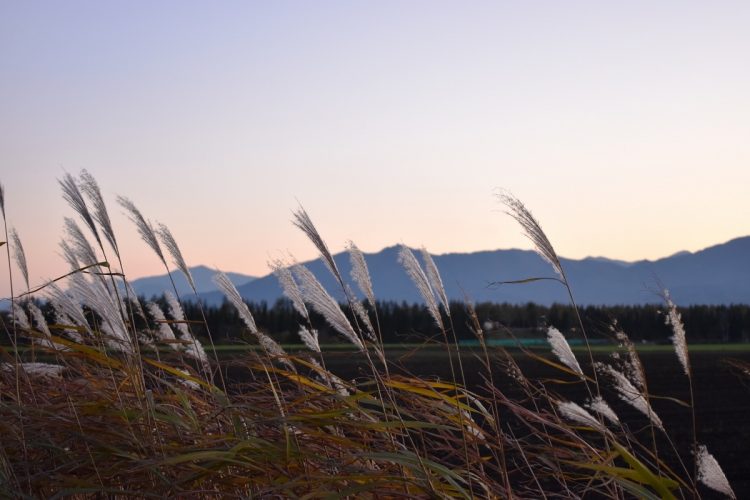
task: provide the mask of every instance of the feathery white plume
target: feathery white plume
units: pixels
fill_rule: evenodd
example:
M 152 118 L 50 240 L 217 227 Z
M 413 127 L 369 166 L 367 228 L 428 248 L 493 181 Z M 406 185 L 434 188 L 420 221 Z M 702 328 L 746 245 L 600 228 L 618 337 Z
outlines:
M 241 318 L 252 334 L 257 334 L 258 330 L 254 318 L 234 285 L 228 277 L 222 272 L 220 272 L 213 276 L 213 281 L 222 292 L 230 303 L 234 306 Z
M 434 294 L 427 277 L 418 262 L 412 251 L 404 245 L 401 245 L 398 259 L 412 281 L 415 285 L 426 304 L 429 311 L 437 325 L 441 330 L 445 328 L 443 322 Z
M 128 280 L 123 280 L 126 291 L 126 296 L 121 298 L 122 302 L 128 300 L 135 306 L 135 310 L 138 315 L 145 320 L 146 318 L 142 305 L 138 297 L 137 293 Z
M 285 296 L 290 299 L 294 308 L 300 315 L 309 320 L 309 314 L 306 307 L 300 290 L 295 280 L 289 267 L 279 259 L 272 261 L 268 264 L 279 283 Z
M 31 326 L 29 319 L 26 313 L 21 304 L 18 303 L 18 301 L 14 301 L 15 305 L 14 312 L 15 314 L 14 319 L 17 326 L 23 329 L 30 330 Z
M 20 270 L 24 279 L 27 289 L 30 289 L 27 262 L 23 246 L 15 228 L 11 228 L 10 235 L 12 242 L 14 257 L 18 267 Z
M 179 349 L 179 345 L 175 342 L 172 342 L 177 339 L 168 323 L 164 314 L 159 305 L 151 301 L 149 301 L 146 305 L 149 312 L 155 321 L 157 326 L 156 335 L 161 341 L 165 341 L 175 350 Z
M 373 307 L 375 306 L 375 296 L 368 268 L 363 254 L 357 246 L 350 240 L 347 247 L 350 256 L 351 270 L 350 275 L 359 288 Z
M 614 424 L 618 426 L 620 422 L 618 417 L 608 404 L 599 396 L 595 396 L 588 406 L 591 410 L 601 415 Z
M 174 238 L 171 232 L 166 225 L 159 223 L 157 233 L 162 242 L 172 257 L 174 265 L 185 275 L 192 290 L 197 293 L 196 287 L 192 275 Z
M 56 304 L 52 303 L 54 310 L 54 321 L 70 339 L 78 343 L 82 343 L 83 341 L 80 333 L 76 330 L 67 326 L 74 326 L 74 322 L 66 315 L 59 310 Z
M 81 303 L 88 306 L 98 313 L 101 319 L 99 326 L 103 333 L 110 337 L 105 339 L 110 347 L 130 354 L 134 353 L 134 347 L 127 328 L 124 324 L 119 305 L 119 301 L 110 294 L 106 286 L 100 280 L 86 280 L 82 274 L 78 273 L 69 276 L 70 288 L 70 293 Z
M 36 326 L 37 330 L 43 334 L 43 338 L 34 340 L 39 340 L 40 344 L 49 349 L 57 349 L 57 348 L 51 339 L 51 332 L 43 313 L 33 302 L 29 302 L 27 305 Z
M 71 270 L 75 270 L 80 268 L 78 259 L 74 250 L 67 241 L 63 239 L 59 243 L 62 253 L 61 255 L 65 260 L 68 264 Z
M 129 219 L 135 224 L 142 239 L 155 253 L 162 263 L 166 266 L 166 260 L 164 256 L 151 223 L 146 220 L 134 204 L 127 197 L 118 196 L 117 202 L 128 212 Z
M 180 377 L 178 377 L 177 382 L 187 388 L 194 390 L 200 390 L 200 385 L 195 381 Z M 174 368 L 179 372 L 186 376 L 193 376 L 185 370 L 178 368 Z
M 280 345 L 267 335 L 259 331 L 252 315 L 237 289 L 228 277 L 224 273 L 220 272 L 213 277 L 214 282 L 227 299 L 235 308 L 239 315 L 250 331 L 256 338 L 263 349 L 272 357 L 276 358 L 282 363 L 293 370 L 294 368 L 288 358 L 286 353 Z
M 189 356 L 199 361 L 206 367 L 210 366 L 209 361 L 201 342 L 197 339 L 189 329 L 183 309 L 175 295 L 167 290 L 164 295 L 168 305 L 169 313 L 175 322 L 176 326 L 183 338 L 189 342 L 185 347 L 185 353 Z
M 61 324 L 71 324 L 75 326 L 84 328 L 86 332 L 90 335 L 92 334 L 89 324 L 82 310 L 80 302 L 73 298 L 73 296 L 63 290 L 56 284 L 53 283 L 47 287 L 46 296 L 52 305 L 59 317 L 57 321 Z M 77 330 L 70 329 L 66 329 L 66 333 L 77 342 L 81 342 L 82 338 Z
M 362 351 L 366 348 L 359 338 L 337 302 L 328 293 L 313 274 L 305 267 L 301 265 L 294 265 L 293 270 L 294 274 L 299 284 L 302 295 L 306 303 L 310 304 L 314 310 L 321 314 L 331 326 Z
M 300 338 L 307 348 L 315 352 L 321 353 L 321 351 L 318 339 L 318 333 L 316 329 L 309 330 L 304 326 L 300 326 L 298 334 Z
M 664 298 L 667 304 L 668 310 L 665 319 L 665 323 L 671 327 L 673 334 L 671 339 L 675 348 L 675 352 L 684 371 L 685 375 L 690 376 L 690 369 L 687 344 L 686 339 L 686 334 L 681 316 L 675 304 L 671 299 L 669 293 L 665 289 L 664 294 Z
M 511 194 L 506 192 L 502 192 L 498 194 L 500 200 L 508 209 L 507 213 L 517 221 L 521 226 L 525 234 L 532 242 L 537 253 L 551 265 L 557 274 L 564 278 L 564 275 L 560 261 L 553 247 L 540 225 L 523 203 Z
M 292 222 L 295 226 L 302 230 L 316 247 L 320 253 L 323 261 L 326 266 L 333 275 L 342 286 L 344 283 L 332 255 L 324 241 L 320 235 L 306 211 L 300 206 L 297 211 L 293 212 L 294 218 Z
M 33 302 L 29 302 L 27 305 L 30 312 L 37 326 L 37 329 L 48 337 L 51 335 L 48 325 L 41 310 Z
M 425 268 L 425 273 L 430 283 L 432 289 L 437 295 L 440 300 L 447 315 L 450 316 L 449 302 L 437 267 L 432 257 L 425 247 L 421 247 L 421 253 Z
M 58 181 L 62 189 L 64 198 L 68 203 L 81 218 L 88 227 L 94 236 L 98 244 L 101 245 L 101 240 L 93 218 L 85 202 L 85 200 L 75 180 L 70 174 L 66 173 L 63 177 L 63 179 Z
M 606 430 L 598 420 L 582 407 L 573 402 L 558 402 L 557 404 L 558 410 L 562 416 L 573 422 L 593 428 L 600 432 L 604 432 Z
M 118 246 L 105 203 L 98 185 L 94 177 L 85 170 L 82 170 L 80 175 L 81 183 L 81 188 L 93 205 L 94 210 L 93 217 L 99 225 L 103 234 L 118 257 L 120 256 Z
M 620 398 L 632 406 L 646 416 L 652 423 L 652 424 L 664 432 L 663 423 L 644 396 L 642 392 L 632 384 L 626 376 L 612 367 L 598 362 L 596 365 L 600 372 L 607 374 L 614 380 L 616 389 Z
M 175 322 L 177 328 L 181 334 L 188 337 L 192 337 L 189 331 L 183 309 L 174 294 L 168 291 L 163 294 L 167 303 L 169 312 Z
M 712 489 L 728 496 L 733 499 L 737 498 L 718 462 L 713 455 L 708 452 L 705 445 L 699 445 L 696 459 L 698 466 L 698 481 Z
M 61 243 L 64 255 L 73 269 L 79 268 L 81 263 L 85 266 L 97 263 L 98 259 L 96 253 L 76 222 L 72 218 L 64 218 L 65 226 L 65 231 L 68 236 L 68 243 Z M 68 255 L 69 249 L 72 249 L 72 255 Z
M 561 332 L 554 327 L 549 327 L 547 333 L 547 338 L 553 352 L 560 361 L 583 378 L 584 377 L 583 372 L 578 362 L 567 341 Z
M 31 377 L 42 378 L 60 378 L 65 367 L 60 365 L 37 362 L 20 363 L 21 368 Z M 2 363 L 0 366 L 0 370 L 7 372 L 15 371 L 15 365 L 10 363 Z
M 208 369 L 210 367 L 210 363 L 206 352 L 202 344 L 198 339 L 191 335 L 189 336 L 190 342 L 186 346 L 185 350 L 185 354 L 190 357 L 200 362 L 202 365 Z
M 363 323 L 364 327 L 362 330 L 369 340 L 374 341 L 376 340 L 375 337 L 373 325 L 365 308 L 361 302 L 355 298 L 353 298 L 349 301 L 354 312 L 359 319 Z
M 628 359 L 624 363 L 625 373 L 635 386 L 644 391 L 646 387 L 646 379 L 643 367 L 639 357 L 638 356 L 634 344 L 624 332 L 620 330 L 615 330 L 615 335 L 618 340 L 628 351 Z

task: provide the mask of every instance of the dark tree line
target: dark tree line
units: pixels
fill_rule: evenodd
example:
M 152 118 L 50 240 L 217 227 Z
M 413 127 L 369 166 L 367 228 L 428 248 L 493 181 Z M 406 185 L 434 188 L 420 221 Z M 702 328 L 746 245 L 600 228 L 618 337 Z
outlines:
M 519 305 L 504 303 L 479 303 L 474 306 L 480 324 L 488 337 L 506 338 L 512 335 L 519 337 L 542 337 L 547 326 L 553 326 L 572 337 L 579 335 L 579 323 L 572 306 L 558 304 L 547 306 L 530 303 Z M 639 305 L 635 306 L 586 306 L 579 309 L 581 318 L 590 338 L 612 338 L 611 327 L 615 324 L 635 341 L 668 342 L 672 332 L 664 320 L 664 307 L 657 305 Z M 697 305 L 679 308 L 687 334 L 688 342 L 750 342 L 750 305 Z M 432 338 L 443 338 L 424 305 L 392 302 L 377 302 L 377 316 L 372 308 L 368 308 L 372 324 L 378 325 L 384 341 L 388 343 L 417 342 Z M 297 332 L 304 322 L 287 299 L 279 299 L 274 305 L 250 303 L 249 307 L 259 328 L 283 343 L 299 343 Z M 254 342 L 232 305 L 225 302 L 220 306 L 204 308 L 206 322 L 216 343 Z M 475 335 L 466 305 L 460 302 L 451 302 L 451 320 L 445 322 L 460 340 L 474 339 Z M 184 306 L 186 318 L 196 321 L 191 325 L 196 335 L 204 338 L 207 334 L 200 309 L 196 304 L 186 302 Z M 340 338 L 321 316 L 311 311 L 313 327 L 319 331 L 321 342 L 334 342 Z M 0 334 L 1 341 L 7 345 L 7 333 L 10 323 L 7 310 L 2 315 L 3 330 Z M 51 323 L 53 315 L 49 304 L 38 303 Z M 347 306 L 342 306 L 348 317 L 353 317 Z M 166 311 L 166 301 L 158 300 Z
M 569 335 L 576 336 L 580 328 L 574 309 L 567 305 L 544 306 L 532 303 L 521 305 L 502 303 L 479 303 L 474 306 L 479 321 L 488 336 L 507 337 L 511 331 L 516 336 L 541 336 L 547 326 L 554 326 Z M 611 326 L 615 325 L 629 335 L 633 341 L 668 342 L 672 332 L 665 322 L 663 305 L 639 305 L 635 306 L 585 306 L 578 310 L 589 336 L 604 338 L 612 337 Z M 750 342 L 750 305 L 698 305 L 679 308 L 685 326 L 688 342 Z M 424 305 L 392 302 L 377 302 L 377 315 L 369 308 L 372 324 L 378 324 L 385 343 L 393 343 L 418 341 L 442 335 Z M 303 321 L 287 300 L 280 300 L 271 306 L 265 303 L 249 305 L 259 328 L 283 342 L 295 343 L 299 341 L 296 333 Z M 206 319 L 216 342 L 230 342 L 234 339 L 249 339 L 242 323 L 233 307 L 225 302 L 222 306 L 205 309 Z M 453 301 L 450 305 L 452 321 L 445 323 L 453 328 L 458 339 L 465 340 L 475 338 L 466 304 Z M 313 325 L 320 333 L 322 341 L 335 341 L 339 337 L 320 315 L 311 312 Z M 186 315 L 191 318 L 201 318 L 198 306 L 186 304 Z M 343 307 L 348 317 L 353 317 L 347 307 Z

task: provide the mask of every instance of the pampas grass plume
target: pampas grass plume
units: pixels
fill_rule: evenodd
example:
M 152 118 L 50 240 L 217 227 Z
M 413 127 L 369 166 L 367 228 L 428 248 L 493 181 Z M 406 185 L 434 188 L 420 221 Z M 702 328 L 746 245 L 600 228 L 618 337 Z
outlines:
M 569 368 L 584 378 L 583 372 L 579 364 L 566 339 L 560 331 L 553 327 L 549 327 L 547 333 L 547 338 L 553 352 L 558 359 Z
M 13 243 L 13 249 L 14 255 L 17 265 L 23 276 L 27 289 L 30 289 L 27 262 L 24 249 L 19 236 L 15 228 L 11 228 L 10 237 Z
M 728 496 L 734 500 L 736 496 L 729 483 L 723 471 L 715 457 L 707 451 L 707 447 L 699 444 L 696 459 L 698 466 L 698 481 L 712 489 Z
M 398 258 L 399 262 L 404 268 L 407 274 L 415 285 L 426 304 L 430 313 L 438 327 L 443 331 L 444 325 L 435 296 L 429 281 L 426 275 L 412 251 L 404 245 L 401 245 Z

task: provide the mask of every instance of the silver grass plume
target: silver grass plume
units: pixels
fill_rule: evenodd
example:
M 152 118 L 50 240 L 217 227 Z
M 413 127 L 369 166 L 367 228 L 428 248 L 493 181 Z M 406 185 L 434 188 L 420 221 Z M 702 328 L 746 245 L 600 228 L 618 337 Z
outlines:
M 37 362 L 28 362 L 26 363 L 20 363 L 20 367 L 25 371 L 28 376 L 36 378 L 61 378 L 62 374 L 66 367 L 60 365 Z M 0 366 L 0 370 L 6 372 L 15 371 L 17 365 L 10 363 L 2 363 Z
M 194 390 L 199 390 L 201 385 L 192 380 L 177 377 L 177 382 L 187 388 Z M 179 372 L 186 376 L 193 376 L 185 370 L 178 368 L 174 368 Z
M 345 382 L 337 376 L 322 368 L 322 367 L 318 361 L 314 359 L 310 359 L 310 363 L 316 368 L 316 372 L 318 376 L 329 384 L 329 387 L 333 388 L 340 397 L 348 397 L 350 393 L 346 386 Z
M 72 255 L 68 255 L 68 250 L 65 245 L 61 244 L 64 254 L 64 256 L 73 269 L 78 269 L 82 263 L 85 266 L 97 263 L 99 261 L 93 248 L 85 236 L 76 222 L 72 218 L 64 218 L 65 226 L 65 231 L 68 236 L 68 248 L 72 248 Z
M 240 317 L 253 335 L 257 335 L 258 331 L 257 326 L 253 317 L 247 306 L 244 302 L 241 296 L 232 282 L 222 271 L 213 276 L 213 281 L 222 292 L 228 300 L 236 309 Z
M 445 313 L 450 316 L 449 302 L 437 267 L 432 257 L 425 247 L 421 247 L 421 253 L 425 268 L 425 273 L 433 290 L 437 295 L 443 306 Z
M 143 216 L 134 204 L 127 198 L 122 196 L 118 196 L 117 200 L 120 205 L 128 212 L 128 216 L 135 225 L 142 239 L 155 253 L 166 267 L 166 260 L 161 249 L 153 227 Z
M 407 274 L 415 285 L 426 304 L 429 311 L 435 322 L 440 329 L 444 329 L 444 325 L 435 296 L 431 287 L 428 279 L 418 262 L 412 251 L 403 244 L 399 251 L 398 261 L 404 268 Z
M 172 258 L 175 265 L 185 276 L 193 291 L 193 292 L 197 294 L 197 290 L 191 273 L 175 240 L 171 232 L 166 225 L 159 223 L 158 226 L 157 233 L 161 241 L 167 249 Z
M 134 353 L 133 343 L 123 320 L 119 306 L 119 302 L 115 301 L 104 284 L 98 280 L 86 280 L 79 272 L 70 276 L 69 280 L 71 284 L 70 291 L 78 301 L 92 308 L 101 318 L 100 329 L 114 341 L 107 343 L 112 347 L 130 354 Z
M 531 240 L 537 253 L 551 265 L 557 274 L 564 278 L 563 270 L 558 257 L 552 245 L 541 227 L 539 223 L 521 201 L 508 192 L 502 192 L 498 194 L 500 200 L 508 209 L 507 213 L 517 221 L 521 226 L 524 232 L 525 236 Z
M 13 243 L 14 258 L 21 272 L 28 291 L 30 288 L 28 270 L 26 256 L 19 236 L 15 228 L 11 228 L 10 237 Z
M 671 327 L 673 334 L 671 338 L 677 356 L 686 376 L 690 376 L 690 368 L 687 343 L 686 338 L 686 334 L 681 316 L 675 304 L 670 297 L 669 292 L 665 290 L 663 295 L 667 304 L 668 310 L 665 319 L 665 323 Z
M 318 339 L 318 333 L 316 329 L 309 330 L 304 326 L 300 326 L 298 333 L 300 338 L 307 348 L 314 352 L 321 353 L 321 351 Z
M 57 284 L 53 283 L 47 287 L 46 296 L 55 310 L 58 316 L 58 323 L 65 324 L 70 323 L 75 326 L 84 328 L 87 334 L 91 335 L 92 333 L 89 323 L 82 310 L 80 302 L 76 300 L 68 293 L 61 288 Z M 77 330 L 65 330 L 74 341 L 82 342 L 82 339 Z
M 300 206 L 297 211 L 293 212 L 294 218 L 292 222 L 295 226 L 302 230 L 316 247 L 320 253 L 323 261 L 326 266 L 343 287 L 343 280 L 341 276 L 334 260 L 324 241 L 320 235 L 306 211 Z
M 368 314 L 364 306 L 360 301 L 353 298 L 350 302 L 352 308 L 357 317 L 361 320 L 364 325 L 364 329 L 363 330 L 368 339 L 374 342 L 376 341 L 373 326 Z
M 254 335 L 263 349 L 271 356 L 276 358 L 285 365 L 293 370 L 293 365 L 288 361 L 286 353 L 280 345 L 267 335 L 259 331 L 250 310 L 233 283 L 223 272 L 219 272 L 213 278 L 214 282 L 227 299 L 236 309 L 240 317 L 253 335 Z
M 289 266 L 279 259 L 275 259 L 268 264 L 278 281 L 285 296 L 291 301 L 294 308 L 300 315 L 309 321 L 309 313 L 305 305 L 303 297 L 298 285 L 294 278 Z
M 628 351 L 628 359 L 624 363 L 625 373 L 634 384 L 637 387 L 641 390 L 645 390 L 646 386 L 646 379 L 644 369 L 633 343 L 623 331 L 619 330 L 615 330 L 615 335 L 617 339 Z
M 176 321 L 176 325 L 183 338 L 189 341 L 185 349 L 185 353 L 189 356 L 199 361 L 206 367 L 210 366 L 209 361 L 201 342 L 192 334 L 187 324 L 183 309 L 175 295 L 167 290 L 164 295 L 168 305 L 170 315 Z
M 560 414 L 565 418 L 575 423 L 593 428 L 602 433 L 606 431 L 606 430 L 599 421 L 586 410 L 584 408 L 573 402 L 558 402 L 557 407 Z
M 137 293 L 128 280 L 123 280 L 124 285 L 127 293 L 127 296 L 122 297 L 121 300 L 123 302 L 129 299 L 131 303 L 135 305 L 135 311 L 139 316 L 145 320 L 146 316 L 141 303 L 138 297 Z
M 62 256 L 68 264 L 71 270 L 79 269 L 80 267 L 78 259 L 76 254 L 74 250 L 67 241 L 63 239 L 59 244 L 62 252 Z
M 29 330 L 31 329 L 31 325 L 27 315 L 21 304 L 17 301 L 13 301 L 15 305 L 15 311 L 14 320 L 17 326 L 22 329 Z
M 51 339 L 51 332 L 41 310 L 31 300 L 27 305 L 38 331 L 43 334 L 43 338 L 40 343 L 46 347 L 52 349 L 57 348 Z
M 63 177 L 63 179 L 58 181 L 63 191 L 63 196 L 66 201 L 82 219 L 86 225 L 91 231 L 99 245 L 101 245 L 101 241 L 94 219 L 87 206 L 84 198 L 75 180 L 70 174 L 66 173 Z
M 183 336 L 192 337 L 186 322 L 186 318 L 183 310 L 179 302 L 173 293 L 166 291 L 164 295 L 168 306 L 169 312 L 175 322 L 177 328 Z
M 375 296 L 368 268 L 363 254 L 359 248 L 350 240 L 347 248 L 350 256 L 351 270 L 350 274 L 352 278 L 369 302 L 372 307 L 375 307 Z
M 98 224 L 102 232 L 118 258 L 120 257 L 119 250 L 108 212 L 102 196 L 98 184 L 92 175 L 84 169 L 80 172 L 81 188 L 91 202 L 94 210 L 93 217 Z
M 67 325 L 73 325 L 73 321 L 66 315 L 60 311 L 56 305 L 52 303 L 54 311 L 54 320 L 57 325 L 62 325 L 62 331 L 72 340 L 78 343 L 82 343 L 83 339 L 78 331 L 71 328 L 67 327 Z
M 176 350 L 180 349 L 178 343 L 174 342 L 176 338 L 169 324 L 168 324 L 165 316 L 159 305 L 154 302 L 150 301 L 145 305 L 157 325 L 157 329 L 155 332 L 157 338 L 162 341 L 168 344 L 172 349 Z
M 633 385 L 626 376 L 612 367 L 598 362 L 595 366 L 601 372 L 609 375 L 614 381 L 618 396 L 624 401 L 632 406 L 639 411 L 649 419 L 653 425 L 663 431 L 664 429 L 662 421 L 654 411 L 642 392 Z
M 587 406 L 593 411 L 604 417 L 612 423 L 616 425 L 620 425 L 620 420 L 616 414 L 606 402 L 603 398 L 599 396 L 595 396 L 591 402 Z
M 550 326 L 547 332 L 547 338 L 553 352 L 558 359 L 569 368 L 578 374 L 582 378 L 585 376 L 567 341 L 561 332 L 554 327 Z
M 30 301 L 27 305 L 28 305 L 31 316 L 36 324 L 36 328 L 41 332 L 48 337 L 51 335 L 47 321 L 44 317 L 42 310 L 37 307 L 37 305 Z
M 698 466 L 698 480 L 706 486 L 712 489 L 728 496 L 733 499 L 737 498 L 717 460 L 707 450 L 706 445 L 699 445 L 696 458 Z
M 337 301 L 333 299 L 316 278 L 307 268 L 301 265 L 294 265 L 293 270 L 294 274 L 299 284 L 305 302 L 311 305 L 313 309 L 322 315 L 331 326 L 362 351 L 365 351 L 365 346 L 355 332 L 351 324 L 341 309 Z

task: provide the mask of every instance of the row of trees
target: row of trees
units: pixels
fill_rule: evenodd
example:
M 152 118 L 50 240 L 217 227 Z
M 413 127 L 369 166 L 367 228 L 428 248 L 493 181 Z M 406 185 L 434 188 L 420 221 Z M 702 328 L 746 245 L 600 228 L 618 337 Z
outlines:
M 479 303 L 474 306 L 485 333 L 498 338 L 508 337 L 510 331 L 516 336 L 541 336 L 546 326 L 554 326 L 572 336 L 578 335 L 579 325 L 575 311 L 571 306 L 558 304 L 547 306 L 530 303 L 524 305 L 489 303 Z M 591 336 L 611 336 L 611 326 L 616 324 L 635 341 L 668 342 L 672 331 L 665 323 L 663 307 L 658 305 L 639 305 L 635 306 L 586 306 L 579 309 L 584 326 Z M 689 342 L 750 342 L 750 305 L 696 305 L 680 308 Z M 420 341 L 438 334 L 432 318 L 423 305 L 380 301 L 376 306 L 377 318 L 370 308 L 373 323 L 377 320 L 385 342 L 392 343 Z M 297 332 L 300 325 L 300 318 L 287 300 L 280 300 L 271 306 L 265 303 L 249 305 L 259 327 L 283 342 L 298 342 Z M 216 341 L 225 342 L 243 338 L 243 325 L 232 306 L 225 303 L 219 307 L 212 307 L 205 310 L 207 322 Z M 473 339 L 474 335 L 466 304 L 453 301 L 450 305 L 452 325 L 457 337 L 462 340 Z M 313 323 L 324 340 L 335 341 L 338 337 L 320 316 L 313 314 Z M 187 317 L 200 318 L 200 312 L 196 305 L 186 304 Z
M 554 326 L 573 338 L 579 334 L 579 322 L 575 311 L 571 306 L 558 304 L 547 306 L 530 303 L 519 305 L 504 303 L 478 303 L 474 307 L 485 334 L 490 338 L 529 337 L 542 337 L 547 326 Z M 635 341 L 668 342 L 672 331 L 665 323 L 663 307 L 656 305 L 632 306 L 586 306 L 579 309 L 581 319 L 591 338 L 612 337 L 611 328 L 615 324 Z M 679 308 L 685 325 L 689 342 L 750 342 L 750 305 L 697 305 Z M 388 343 L 419 342 L 439 334 L 429 313 L 423 305 L 391 302 L 378 302 L 375 309 L 368 308 L 373 324 L 378 324 L 384 341 Z M 297 343 L 301 319 L 287 299 L 281 299 L 272 305 L 251 303 L 249 306 L 259 328 L 283 343 Z M 234 307 L 226 302 L 219 307 L 204 307 L 206 322 L 216 343 L 228 343 L 252 341 Z M 467 306 L 460 302 L 451 302 L 449 324 L 459 340 L 475 339 Z M 339 337 L 322 317 L 311 311 L 313 326 L 319 331 L 322 342 L 335 342 Z M 185 303 L 185 316 L 191 320 L 199 320 L 203 317 L 197 304 Z M 196 321 L 191 325 L 197 336 L 205 338 L 207 332 L 202 322 Z M 52 324 L 54 316 L 48 304 L 38 303 Z M 10 319 L 6 310 L 3 314 L 3 323 L 6 327 L 1 335 L 5 338 Z M 162 306 L 167 311 L 166 301 L 160 299 Z M 345 311 L 350 318 L 350 311 L 344 306 Z

